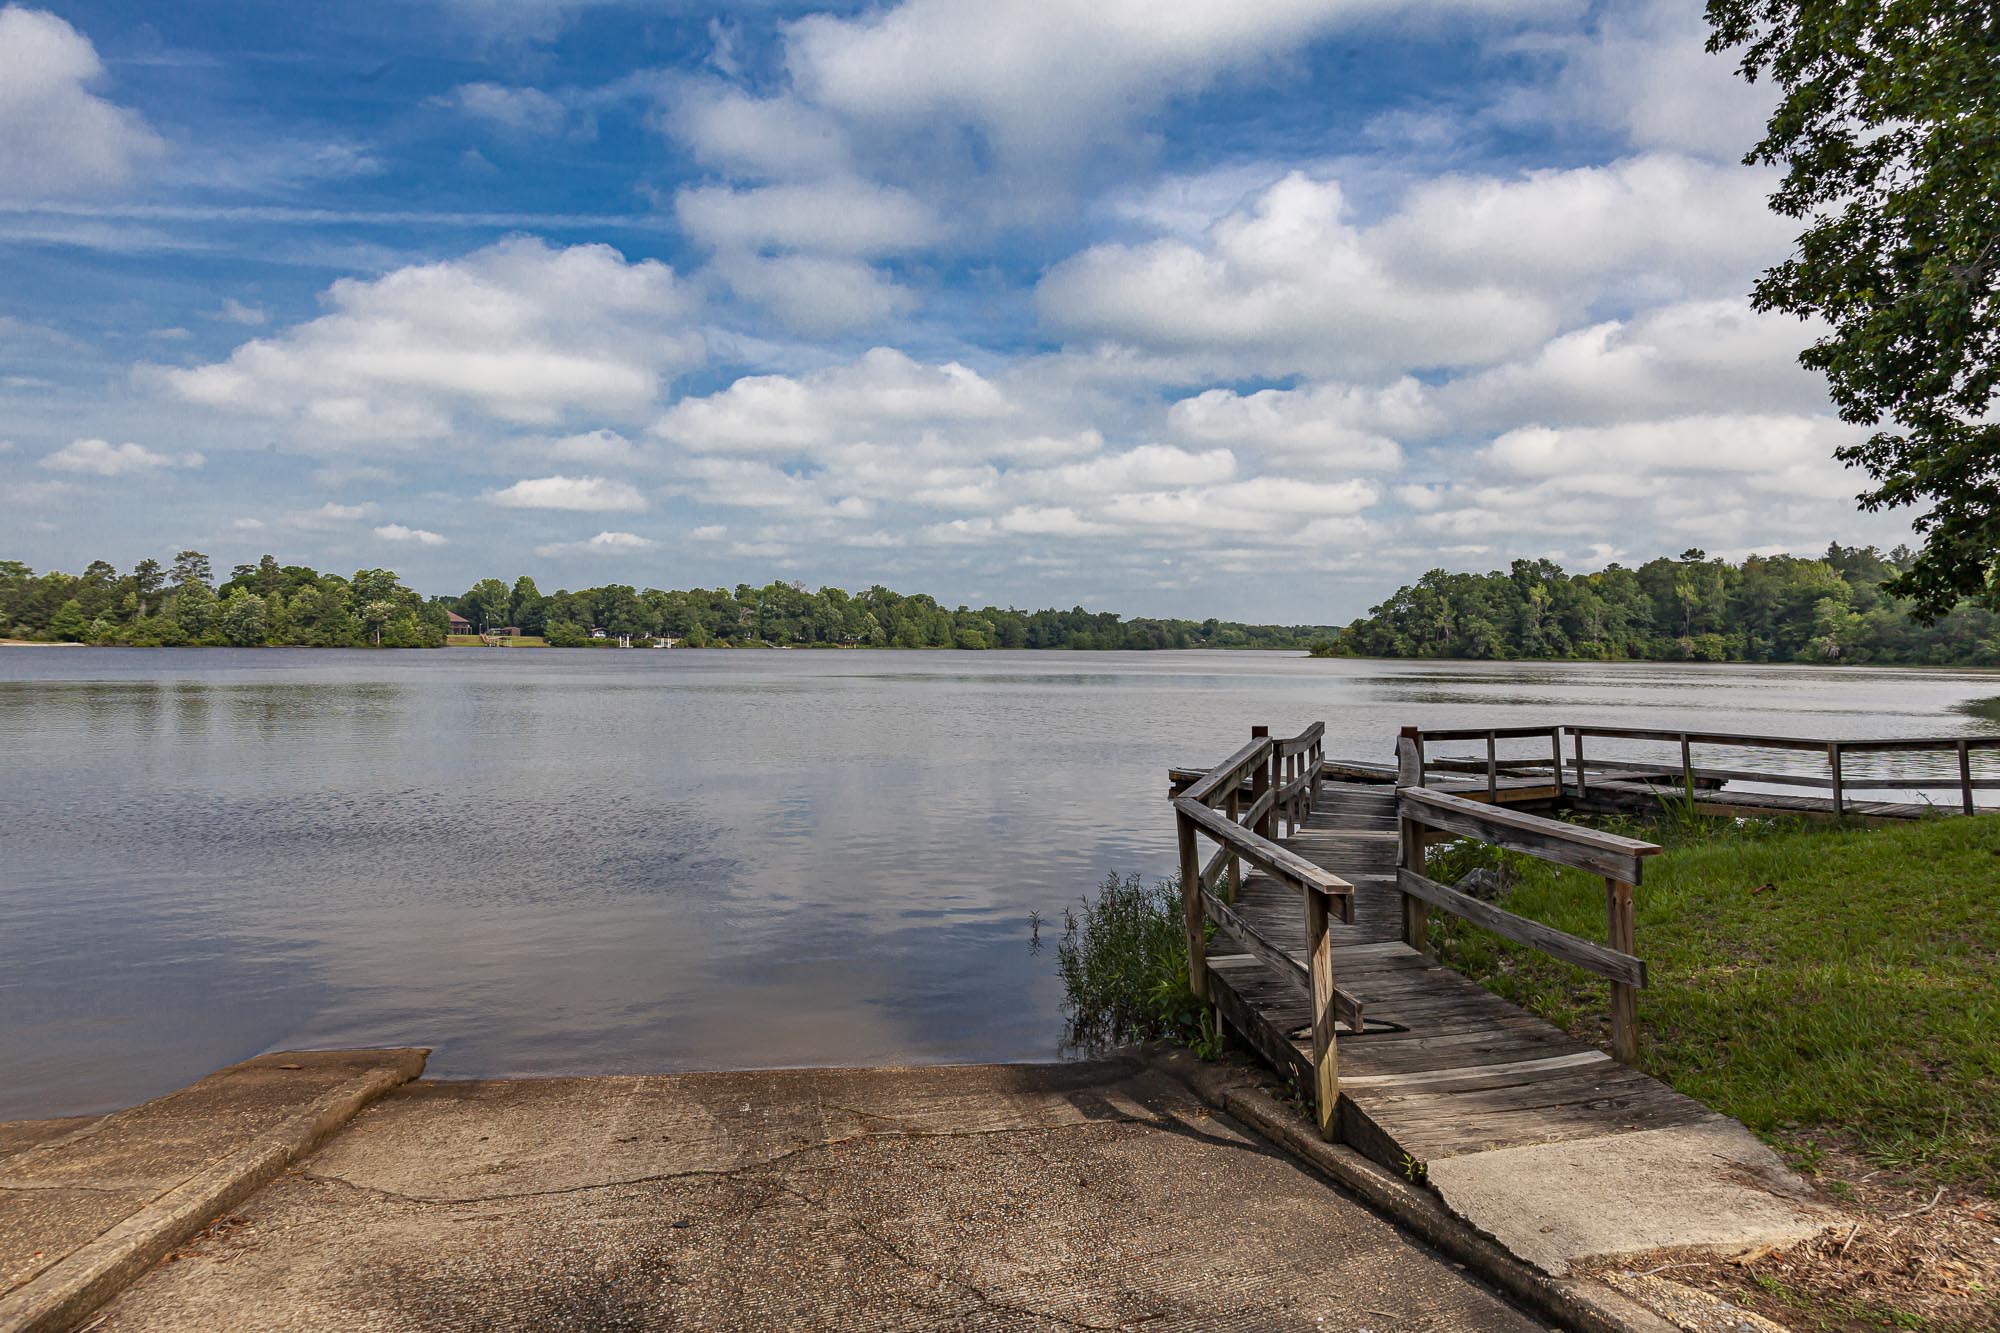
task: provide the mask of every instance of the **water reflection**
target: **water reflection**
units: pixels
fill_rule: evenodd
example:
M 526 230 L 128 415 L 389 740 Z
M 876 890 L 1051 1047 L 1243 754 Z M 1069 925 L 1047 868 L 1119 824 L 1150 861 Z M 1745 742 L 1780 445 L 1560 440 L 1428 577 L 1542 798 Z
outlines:
M 1172 868 L 1162 770 L 1227 754 L 1260 722 L 1282 733 L 1324 717 L 1333 755 L 1386 759 L 1398 725 L 1469 726 L 1564 720 L 1852 735 L 2000 730 L 1953 709 L 1996 692 L 1990 673 L 1330 662 L 1267 654 L 1123 654 L 447 652 L 428 653 L 0 651 L 0 841 L 0 1117 L 88 1110 L 146 1096 L 261 1049 L 296 1044 L 410 1042 L 435 1046 L 442 1075 L 1051 1057 L 1061 1037 L 1053 967 L 1022 947 L 1031 910 L 1049 919 L 1112 868 L 1157 875 Z

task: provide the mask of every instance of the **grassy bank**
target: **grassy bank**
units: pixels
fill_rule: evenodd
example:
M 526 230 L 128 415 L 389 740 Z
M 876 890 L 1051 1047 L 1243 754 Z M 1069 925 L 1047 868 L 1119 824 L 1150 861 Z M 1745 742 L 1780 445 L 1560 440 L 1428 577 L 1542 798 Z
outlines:
M 1719 833 L 1684 841 L 1650 863 L 1637 898 L 1637 939 L 1654 984 L 1640 996 L 1643 1067 L 1673 1086 L 1748 1124 L 1808 1170 L 1829 1150 L 1850 1151 L 1891 1177 L 2000 1196 L 2000 989 L 2000 817 L 1939 819 L 1890 828 Z M 1604 982 L 1445 917 L 1432 927 L 1443 958 L 1496 991 L 1573 1031 L 1601 1036 L 1608 999 Z M 1502 854 L 1513 883 L 1504 903 L 1511 910 L 1587 937 L 1604 938 L 1604 892 L 1597 879 Z M 1446 875 L 1463 870 L 1472 858 L 1445 852 Z

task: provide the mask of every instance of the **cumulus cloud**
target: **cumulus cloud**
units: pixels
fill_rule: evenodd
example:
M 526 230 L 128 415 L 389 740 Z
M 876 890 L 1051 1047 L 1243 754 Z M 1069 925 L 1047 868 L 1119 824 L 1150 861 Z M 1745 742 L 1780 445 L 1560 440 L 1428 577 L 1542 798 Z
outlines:
M 546 457 L 562 461 L 617 466 L 637 466 L 645 461 L 644 455 L 634 443 L 618 432 L 603 428 L 558 438 L 539 448 Z
M 697 302 L 668 266 L 652 260 L 629 263 L 609 245 L 586 245 L 557 249 L 536 238 L 515 236 L 456 260 L 400 268 L 376 280 L 341 279 L 325 293 L 328 315 L 238 347 L 226 361 L 188 369 L 158 368 L 154 374 L 185 401 L 290 422 L 307 443 L 397 444 L 450 437 L 461 416 L 520 425 L 549 425 L 586 410 L 602 416 L 641 412 L 655 401 L 666 378 L 699 362 L 704 344 L 691 324 Z
M 629 512 L 644 511 L 648 506 L 644 495 L 629 483 L 596 476 L 573 477 L 556 475 L 547 477 L 521 480 L 488 496 L 492 502 L 503 507 L 573 511 Z
M 786 329 L 808 336 L 826 336 L 882 323 L 916 309 L 918 296 L 858 259 L 799 254 L 763 255 L 732 251 L 718 256 L 709 267 L 739 296 L 770 312 Z
M 1216 388 L 1175 403 L 1169 411 L 1169 427 L 1178 438 L 1248 447 L 1306 464 L 1319 471 L 1395 471 L 1404 459 L 1397 437 L 1404 434 L 1428 434 L 1441 423 L 1421 384 L 1405 376 L 1382 390 L 1332 383 L 1283 390 L 1267 389 L 1247 394 Z
M 685 189 L 675 196 L 676 216 L 689 236 L 712 248 L 799 249 L 846 255 L 886 255 L 928 246 L 943 234 L 943 226 L 926 206 L 906 191 L 853 178 L 744 188 L 712 186 Z
M 269 320 L 266 311 L 231 298 L 225 298 L 217 317 L 228 322 L 249 326 L 261 326 Z
M 50 12 L 11 5 L 0 9 L 0 199 L 19 201 L 58 198 L 124 185 L 144 163 L 161 155 L 166 145 L 139 115 L 89 91 L 103 78 L 104 68 L 90 39 Z
M 399 524 L 387 524 L 373 528 L 374 536 L 386 541 L 427 546 L 439 546 L 447 544 L 447 539 L 436 532 L 412 528 Z
M 511 87 L 488 82 L 474 82 L 461 85 L 433 100 L 434 104 L 455 110 L 471 118 L 489 123 L 516 134 L 553 137 L 568 128 L 569 112 L 561 101 L 540 89 L 529 87 Z
M 573 555 L 619 555 L 648 551 L 658 547 L 659 542 L 632 533 L 619 531 L 601 531 L 589 539 L 576 541 L 544 544 L 535 548 L 535 554 L 543 558 L 557 558 Z
M 54 470 L 108 477 L 155 472 L 170 469 L 191 469 L 201 467 L 205 461 L 202 453 L 191 451 L 173 454 L 157 452 L 135 443 L 129 442 L 114 446 L 104 439 L 80 438 L 41 458 L 41 466 Z

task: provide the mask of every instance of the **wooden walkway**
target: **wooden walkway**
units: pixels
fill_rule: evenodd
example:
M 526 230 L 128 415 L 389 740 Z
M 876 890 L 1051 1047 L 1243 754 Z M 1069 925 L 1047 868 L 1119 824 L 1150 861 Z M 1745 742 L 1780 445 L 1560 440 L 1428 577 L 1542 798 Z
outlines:
M 1324 781 L 1310 816 L 1279 844 L 1354 885 L 1354 921 L 1330 924 L 1334 981 L 1363 1005 L 1363 1031 L 1341 1030 L 1338 1039 L 1339 1136 L 1393 1169 L 1405 1169 L 1405 1157 L 1427 1164 L 1474 1152 L 1718 1121 L 1716 1114 L 1440 965 L 1403 943 L 1402 900 L 1397 888 L 1398 834 L 1394 787 L 1381 783 Z M 1314 1079 L 1308 1005 L 1272 969 L 1218 937 L 1208 958 L 1212 995 L 1231 1027 L 1279 1067 L 1311 1088 Z M 1296 959 L 1305 960 L 1306 924 L 1298 890 L 1259 871 L 1248 874 L 1233 906 L 1246 922 Z

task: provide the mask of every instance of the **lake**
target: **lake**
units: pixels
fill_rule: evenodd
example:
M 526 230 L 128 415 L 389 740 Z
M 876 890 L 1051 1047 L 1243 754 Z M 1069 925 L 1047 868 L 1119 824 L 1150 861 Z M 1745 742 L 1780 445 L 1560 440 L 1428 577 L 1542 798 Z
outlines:
M 1323 718 L 1331 756 L 1389 760 L 1397 727 L 1573 722 L 1839 736 L 1993 733 L 1996 725 L 1957 710 L 2000 691 L 1995 673 L 1905 669 L 1318 661 L 1282 654 L 511 650 L 412 651 L 0 649 L 0 1119 L 98 1111 L 153 1095 L 262 1050 L 299 1046 L 427 1044 L 437 1076 L 656 1071 L 726 1067 L 1048 1059 L 1061 1054 L 1051 921 L 1110 870 L 1170 873 L 1174 856 L 1164 769 L 1227 756 L 1258 722 L 1286 735 Z M 1047 950 L 1030 951 L 1030 912 L 1042 914 Z

